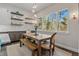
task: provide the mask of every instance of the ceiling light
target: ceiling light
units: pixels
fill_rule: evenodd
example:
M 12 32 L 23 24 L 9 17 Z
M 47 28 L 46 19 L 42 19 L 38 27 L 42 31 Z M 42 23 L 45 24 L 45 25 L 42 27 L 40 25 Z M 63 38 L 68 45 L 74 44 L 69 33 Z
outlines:
M 36 13 L 35 15 L 34 13 L 34 17 L 37 17 Z
M 35 3 L 32 8 L 36 9 L 37 7 L 37 5 Z
M 35 13 L 35 10 L 32 10 L 33 13 Z

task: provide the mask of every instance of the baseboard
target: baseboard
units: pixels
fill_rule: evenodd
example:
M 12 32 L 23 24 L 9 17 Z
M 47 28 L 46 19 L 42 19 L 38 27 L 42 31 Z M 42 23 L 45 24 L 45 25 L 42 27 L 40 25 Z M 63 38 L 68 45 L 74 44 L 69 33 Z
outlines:
M 62 47 L 71 51 L 79 53 L 79 49 L 71 48 L 73 47 L 68 47 L 68 46 L 57 43 L 56 44 L 56 45 Z

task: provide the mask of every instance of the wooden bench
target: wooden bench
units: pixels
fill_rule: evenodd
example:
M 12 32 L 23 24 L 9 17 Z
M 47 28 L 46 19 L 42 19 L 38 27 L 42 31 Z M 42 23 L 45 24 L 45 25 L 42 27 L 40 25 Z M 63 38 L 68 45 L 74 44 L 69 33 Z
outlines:
M 20 39 L 20 48 L 23 44 L 24 45 L 30 49 L 31 51 L 32 49 L 32 56 L 34 56 L 37 52 L 37 45 L 29 41 L 29 39 L 25 38 L 24 39 Z

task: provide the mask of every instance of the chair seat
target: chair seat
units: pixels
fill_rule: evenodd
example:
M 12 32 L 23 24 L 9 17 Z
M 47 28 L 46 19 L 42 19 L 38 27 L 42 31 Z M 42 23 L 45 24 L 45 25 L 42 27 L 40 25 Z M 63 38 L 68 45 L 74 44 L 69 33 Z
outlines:
M 50 49 L 49 44 L 41 44 L 41 47 L 45 49 Z M 51 48 L 55 47 L 53 46 L 52 44 Z

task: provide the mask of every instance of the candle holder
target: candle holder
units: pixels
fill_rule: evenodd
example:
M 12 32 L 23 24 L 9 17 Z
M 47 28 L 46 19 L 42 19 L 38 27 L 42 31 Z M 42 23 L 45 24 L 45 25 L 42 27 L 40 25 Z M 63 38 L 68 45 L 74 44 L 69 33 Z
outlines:
M 35 27 L 35 35 L 39 35 L 37 33 L 38 26 L 37 25 L 33 26 Z

